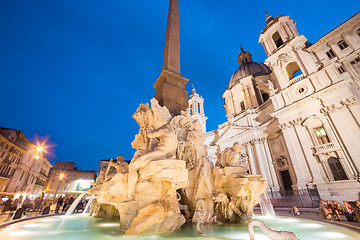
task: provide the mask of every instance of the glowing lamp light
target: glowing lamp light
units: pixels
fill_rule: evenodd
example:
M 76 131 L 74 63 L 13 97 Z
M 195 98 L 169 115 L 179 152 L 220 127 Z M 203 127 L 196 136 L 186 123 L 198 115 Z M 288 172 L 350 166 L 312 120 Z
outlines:
M 35 149 L 39 152 L 43 151 L 43 147 L 41 146 L 39 146 Z
M 36 154 L 35 159 L 39 159 L 40 158 L 38 154 L 37 156 Z

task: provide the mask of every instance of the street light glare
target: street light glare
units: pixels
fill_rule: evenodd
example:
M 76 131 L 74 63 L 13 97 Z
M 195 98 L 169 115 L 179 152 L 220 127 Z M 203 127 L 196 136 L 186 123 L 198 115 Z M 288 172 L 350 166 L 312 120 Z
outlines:
M 40 146 L 36 148 L 38 152 L 39 152 L 43 151 L 43 147 L 41 146 Z

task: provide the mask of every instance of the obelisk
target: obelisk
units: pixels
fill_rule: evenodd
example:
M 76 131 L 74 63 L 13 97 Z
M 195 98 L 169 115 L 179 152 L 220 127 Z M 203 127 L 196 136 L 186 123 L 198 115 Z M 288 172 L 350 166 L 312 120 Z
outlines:
M 172 115 L 179 115 L 182 110 L 186 110 L 188 106 L 188 93 L 185 89 L 185 85 L 189 80 L 181 76 L 180 71 L 180 47 L 179 24 L 179 13 L 178 0 L 170 0 L 168 18 L 166 35 L 164 55 L 162 72 L 153 87 L 157 90 L 154 98 L 158 100 L 158 101 L 161 106 L 166 106 Z

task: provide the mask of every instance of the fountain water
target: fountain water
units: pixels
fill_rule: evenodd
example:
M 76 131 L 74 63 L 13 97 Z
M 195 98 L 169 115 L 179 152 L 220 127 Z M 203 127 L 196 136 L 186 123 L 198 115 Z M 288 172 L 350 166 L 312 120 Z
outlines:
M 84 192 L 78 196 L 66 212 L 65 215 L 66 216 L 68 216 L 72 214 L 75 210 L 77 206 L 86 194 L 89 194 L 86 192 Z
M 91 197 L 88 201 L 83 211 L 82 215 L 84 215 L 89 216 L 90 212 L 91 211 L 89 211 L 92 205 L 92 203 L 93 197 Z
M 276 215 L 271 202 L 267 191 L 266 191 L 261 195 L 260 199 L 260 203 L 261 211 L 264 216 L 276 216 Z

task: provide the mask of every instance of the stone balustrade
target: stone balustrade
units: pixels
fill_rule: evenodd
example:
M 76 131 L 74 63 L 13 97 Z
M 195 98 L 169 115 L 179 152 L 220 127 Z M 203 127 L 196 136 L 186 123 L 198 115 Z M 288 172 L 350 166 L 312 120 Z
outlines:
M 289 81 L 289 85 L 291 85 L 302 80 L 303 78 L 304 80 L 304 75 L 302 74 L 300 75 L 296 77 L 295 77 Z
M 331 142 L 333 143 L 327 143 L 322 145 L 318 145 L 314 147 L 315 151 L 315 155 L 323 154 L 327 152 L 331 152 L 335 151 L 340 150 L 340 148 L 337 143 Z

